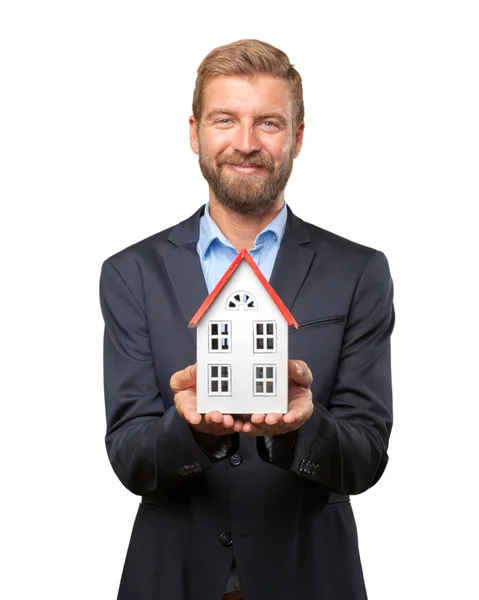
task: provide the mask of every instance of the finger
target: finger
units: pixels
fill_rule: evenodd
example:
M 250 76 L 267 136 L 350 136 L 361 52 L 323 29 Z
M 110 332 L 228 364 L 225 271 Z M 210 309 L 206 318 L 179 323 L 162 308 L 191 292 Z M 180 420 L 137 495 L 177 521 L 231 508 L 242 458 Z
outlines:
M 250 419 L 253 424 L 259 424 L 263 423 L 264 420 L 266 415 L 262 413 L 255 413 L 251 415 L 251 419 Z
M 309 393 L 297 398 L 290 402 L 289 407 L 288 413 L 284 415 L 284 421 L 287 423 L 291 423 L 295 422 L 298 423 L 303 422 L 309 419 L 313 411 L 313 405 L 310 390 Z
M 223 427 L 229 429 L 233 428 L 234 422 L 234 417 L 233 419 L 232 415 L 223 415 Z
M 243 430 L 244 422 L 241 418 L 236 418 L 235 420 L 234 418 L 234 423 L 233 427 L 235 432 L 240 432 Z
M 268 425 L 275 425 L 280 422 L 283 421 L 283 415 L 279 413 L 268 413 L 265 417 L 265 423 Z
M 222 424 L 223 422 L 223 414 L 218 410 L 213 410 L 215 411 L 211 411 L 205 415 L 205 421 L 210 424 L 212 423 L 217 424 Z
M 193 425 L 197 425 L 202 421 L 202 417 L 196 410 L 191 408 L 192 409 L 187 409 L 185 410 L 183 415 L 185 419 L 186 420 Z
M 245 433 L 251 432 L 253 430 L 254 426 L 252 422 L 251 421 L 247 421 L 242 424 L 242 431 Z
M 313 378 L 312 374 L 309 368 L 305 362 L 301 360 L 289 360 L 288 365 L 289 375 L 292 380 L 296 383 L 304 387 L 308 387 L 312 384 Z
M 296 422 L 298 417 L 296 413 L 296 412 L 291 411 L 283 415 L 283 422 L 286 424 L 292 424 Z
M 188 366 L 184 369 L 173 374 L 170 380 L 170 386 L 175 393 L 182 390 L 192 387 L 196 386 L 196 372 L 197 368 L 195 364 Z

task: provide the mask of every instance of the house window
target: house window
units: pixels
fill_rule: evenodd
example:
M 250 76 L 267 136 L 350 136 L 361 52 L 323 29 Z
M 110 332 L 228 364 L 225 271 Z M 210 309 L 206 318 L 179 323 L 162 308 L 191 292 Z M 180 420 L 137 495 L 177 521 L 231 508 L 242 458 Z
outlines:
M 209 352 L 231 352 L 231 320 L 226 322 L 209 322 Z
M 209 395 L 231 395 L 231 365 L 208 365 Z
M 276 370 L 275 365 L 253 365 L 253 395 L 257 396 L 262 395 L 276 395 Z
M 246 291 L 237 291 L 229 296 L 226 302 L 226 309 L 231 310 L 237 310 L 241 307 L 247 310 L 256 309 L 258 308 L 257 302 L 253 295 Z
M 275 352 L 277 351 L 276 344 L 276 322 L 254 322 L 254 353 Z

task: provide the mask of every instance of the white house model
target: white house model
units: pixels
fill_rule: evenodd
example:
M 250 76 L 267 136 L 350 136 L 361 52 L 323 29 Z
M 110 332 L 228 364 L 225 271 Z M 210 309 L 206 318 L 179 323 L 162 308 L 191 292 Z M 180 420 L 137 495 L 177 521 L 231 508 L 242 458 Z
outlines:
M 247 250 L 242 250 L 192 319 L 189 326 L 197 326 L 197 409 L 200 415 L 217 409 L 224 414 L 244 414 L 276 412 L 282 414 L 288 412 L 288 326 L 293 325 L 298 328 L 296 321 L 257 267 Z

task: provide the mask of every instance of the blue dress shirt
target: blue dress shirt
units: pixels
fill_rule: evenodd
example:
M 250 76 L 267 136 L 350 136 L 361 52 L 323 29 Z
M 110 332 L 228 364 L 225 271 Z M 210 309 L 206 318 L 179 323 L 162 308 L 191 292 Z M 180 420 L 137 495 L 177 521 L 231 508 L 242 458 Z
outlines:
M 204 215 L 200 218 L 199 237 L 197 245 L 197 249 L 208 291 L 210 294 L 227 269 L 239 253 L 223 234 L 211 217 L 208 203 L 205 208 Z M 276 217 L 257 235 L 253 249 L 247 249 L 265 278 L 269 281 L 285 229 L 287 218 L 286 202 Z

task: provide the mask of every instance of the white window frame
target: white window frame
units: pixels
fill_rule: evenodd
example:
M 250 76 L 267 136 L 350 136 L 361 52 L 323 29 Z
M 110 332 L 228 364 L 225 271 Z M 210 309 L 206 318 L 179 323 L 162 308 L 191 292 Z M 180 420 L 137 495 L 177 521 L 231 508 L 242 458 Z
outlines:
M 208 395 L 213 396 L 231 396 L 231 364 L 208 364 L 208 375 L 207 379 L 208 383 Z M 221 390 L 221 384 L 224 380 L 228 382 L 228 391 L 226 392 Z M 212 391 L 212 382 L 217 380 L 218 384 L 218 391 Z M 218 376 L 214 377 L 212 374 L 212 368 L 214 367 L 218 368 Z M 221 369 L 226 367 L 228 370 L 227 376 L 222 375 Z
M 254 353 L 277 353 L 277 323 L 274 321 L 253 321 L 253 349 Z M 263 342 L 263 349 L 257 349 L 257 340 L 262 338 Z M 267 339 L 273 339 L 273 348 L 268 350 L 267 346 Z M 263 324 L 263 334 L 257 334 L 257 325 Z M 266 333 L 267 329 L 267 326 L 273 324 L 273 334 Z
M 231 346 L 232 338 L 231 334 L 232 328 L 232 321 L 210 321 L 208 324 L 208 330 L 209 334 L 208 339 L 208 347 L 210 353 L 231 353 Z M 218 342 L 218 349 L 212 349 L 212 340 L 217 338 Z M 218 325 L 218 334 L 212 334 L 212 325 Z M 228 333 L 221 333 L 221 325 L 226 325 L 228 328 Z M 222 340 L 226 340 L 224 339 L 228 340 L 228 349 L 224 349 L 222 346 Z
M 240 306 L 247 310 L 258 310 L 258 303 L 255 296 L 249 292 L 245 290 L 239 290 L 229 295 L 226 301 L 225 306 L 225 310 L 239 310 Z M 248 302 L 254 301 L 254 306 L 250 307 L 243 301 L 245 295 L 248 296 Z M 233 307 L 229 306 L 230 302 L 234 302 L 236 304 Z M 240 300 L 236 300 L 235 296 L 238 296 L 239 294 Z
M 253 364 L 253 396 L 277 396 L 276 369 L 276 364 Z M 263 392 L 258 392 L 256 384 L 261 381 L 263 384 Z M 266 392 L 267 384 L 273 382 L 273 392 Z M 257 374 L 257 368 L 263 368 L 263 376 L 258 378 Z M 267 377 L 267 369 L 273 368 L 273 373 L 272 377 Z

